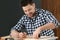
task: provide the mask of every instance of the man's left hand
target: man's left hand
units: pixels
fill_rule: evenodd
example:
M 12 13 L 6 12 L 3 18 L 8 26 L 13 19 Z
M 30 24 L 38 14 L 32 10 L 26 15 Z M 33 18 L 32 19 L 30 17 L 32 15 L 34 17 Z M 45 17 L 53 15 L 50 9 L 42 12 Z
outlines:
M 40 28 L 37 28 L 33 33 L 33 38 L 37 38 L 35 39 L 39 38 L 40 30 L 41 32 Z

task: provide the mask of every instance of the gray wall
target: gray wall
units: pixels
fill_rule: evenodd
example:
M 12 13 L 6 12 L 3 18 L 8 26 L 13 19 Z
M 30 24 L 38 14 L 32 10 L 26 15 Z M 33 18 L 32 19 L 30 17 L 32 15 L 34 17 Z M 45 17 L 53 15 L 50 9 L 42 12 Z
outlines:
M 8 2 L 7 1 L 2 1 L 2 5 L 1 5 L 2 6 L 0 10 L 1 10 L 1 13 L 0 13 L 0 36 L 6 36 L 6 35 L 9 35 L 10 32 L 10 30 L 16 24 L 23 14 L 22 8 L 21 8 L 18 0 L 9 0 Z M 35 0 L 36 4 L 37 4 L 37 7 L 40 7 L 39 5 L 40 5 L 40 0 Z M 2 5 L 3 5 L 3 6 Z
M 38 0 L 32 0 L 36 3 L 36 7 L 39 8 L 40 8 L 40 2 L 42 1 Z

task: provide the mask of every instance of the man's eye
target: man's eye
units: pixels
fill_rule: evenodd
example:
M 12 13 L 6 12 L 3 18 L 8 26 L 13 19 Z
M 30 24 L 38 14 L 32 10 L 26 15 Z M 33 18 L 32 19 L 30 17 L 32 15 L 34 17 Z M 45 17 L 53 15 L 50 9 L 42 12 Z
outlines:
M 30 11 L 32 9 L 27 10 Z

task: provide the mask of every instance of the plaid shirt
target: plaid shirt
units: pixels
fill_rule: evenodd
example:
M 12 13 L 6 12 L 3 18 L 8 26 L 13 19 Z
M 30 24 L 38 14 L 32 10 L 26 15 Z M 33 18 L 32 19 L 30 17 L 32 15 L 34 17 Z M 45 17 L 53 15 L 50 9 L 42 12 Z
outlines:
M 53 17 L 52 13 L 46 10 L 40 9 L 41 10 L 37 9 L 36 8 L 36 13 L 35 17 L 32 18 L 32 19 L 27 16 L 28 15 L 23 15 L 21 19 L 19 21 L 12 29 L 14 29 L 18 31 L 20 31 L 24 30 L 25 31 L 23 27 L 25 27 L 28 34 L 29 35 L 33 34 L 33 33 L 35 30 L 37 28 L 51 22 L 55 24 L 56 27 L 58 27 L 58 22 L 54 16 Z M 46 36 L 44 35 L 49 36 L 54 36 L 54 33 L 52 29 L 47 29 L 49 30 L 44 30 L 40 32 L 40 36 Z M 22 30 L 22 28 L 23 28 L 23 29 Z

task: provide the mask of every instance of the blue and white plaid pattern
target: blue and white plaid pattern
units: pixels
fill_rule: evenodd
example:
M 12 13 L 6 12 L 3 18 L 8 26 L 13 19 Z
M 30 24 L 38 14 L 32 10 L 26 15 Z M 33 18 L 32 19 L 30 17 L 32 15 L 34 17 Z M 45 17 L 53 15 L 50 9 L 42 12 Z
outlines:
M 32 18 L 34 19 L 29 18 L 27 15 L 22 16 L 22 17 L 19 21 L 12 29 L 16 29 L 16 30 L 20 31 L 20 30 L 22 26 L 23 25 L 25 25 L 25 26 L 27 30 L 28 35 L 34 34 L 32 33 L 36 30 L 35 29 L 46 24 L 47 23 L 51 22 L 55 24 L 56 27 L 58 27 L 58 22 L 54 16 L 53 17 L 52 13 L 46 10 L 40 9 L 41 10 L 37 9 L 36 10 L 36 16 Z M 46 36 L 44 35 L 49 36 L 54 36 L 54 33 L 52 29 L 48 29 L 50 30 L 43 30 L 40 34 L 40 36 Z M 23 30 L 23 29 L 22 28 L 22 30 Z M 21 24 L 22 24 L 22 25 L 21 25 Z

